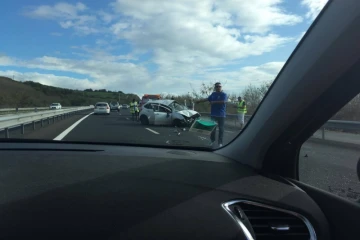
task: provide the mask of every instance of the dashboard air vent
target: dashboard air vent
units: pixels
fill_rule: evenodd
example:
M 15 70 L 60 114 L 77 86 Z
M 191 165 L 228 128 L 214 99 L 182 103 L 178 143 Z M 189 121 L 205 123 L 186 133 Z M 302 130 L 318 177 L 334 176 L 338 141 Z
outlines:
M 258 240 L 271 240 L 275 239 L 280 240 L 286 239 L 297 240 L 316 240 L 316 234 L 310 222 L 303 216 L 295 212 L 270 206 L 255 202 L 243 200 L 242 200 L 228 202 L 223 204 L 223 208 L 236 220 L 249 240 L 255 239 Z

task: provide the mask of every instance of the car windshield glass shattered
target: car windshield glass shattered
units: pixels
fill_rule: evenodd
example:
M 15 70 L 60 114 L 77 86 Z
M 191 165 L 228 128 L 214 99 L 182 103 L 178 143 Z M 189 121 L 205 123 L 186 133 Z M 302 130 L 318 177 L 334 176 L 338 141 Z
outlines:
M 245 131 L 252 116 L 279 72 L 327 1 L 323 0 L 255 0 L 249 1 L 227 0 L 181 0 L 167 1 L 163 0 L 47 1 L 43 0 L 31 1 L 2 1 L 3 12 L 1 21 L 0 80 L 0 139 L 21 139 L 54 140 L 68 142 L 93 142 L 122 144 L 202 147 L 215 149 L 224 146 Z

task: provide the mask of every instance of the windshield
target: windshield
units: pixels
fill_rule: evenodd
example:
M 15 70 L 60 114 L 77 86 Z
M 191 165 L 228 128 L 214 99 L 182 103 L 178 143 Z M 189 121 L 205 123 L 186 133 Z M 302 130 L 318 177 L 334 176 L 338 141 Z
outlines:
M 176 102 L 174 102 L 169 105 L 173 110 L 177 111 L 188 110 L 188 109 L 187 107 Z
M 51 1 L 3 1 L 2 8 L 7 9 L 2 15 L 1 27 L 0 76 L 0 138 L 30 138 L 50 140 L 54 139 L 71 142 L 101 142 L 121 144 L 202 147 L 213 149 L 224 146 L 236 137 L 240 137 L 272 83 L 283 66 L 327 1 L 323 0 L 301 0 L 297 1 L 259 0 L 245 1 L 229 0 L 167 1 L 163 0 Z M 37 125 L 22 131 L 18 129 L 19 124 L 29 124 L 29 113 Z M 160 102 L 156 110 L 149 105 L 144 105 L 149 99 Z M 56 115 L 73 112 L 65 121 Z M 52 124 L 42 120 L 52 117 L 60 120 Z M 57 106 L 57 112 L 53 109 L 48 106 Z M 63 129 L 67 123 L 70 129 Z

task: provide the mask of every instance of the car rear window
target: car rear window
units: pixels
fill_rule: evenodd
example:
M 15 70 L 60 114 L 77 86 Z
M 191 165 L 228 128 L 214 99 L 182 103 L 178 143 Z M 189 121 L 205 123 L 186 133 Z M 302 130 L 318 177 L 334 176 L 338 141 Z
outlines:
M 101 104 L 97 104 L 96 106 L 103 107 L 107 106 L 107 104 L 99 103 Z

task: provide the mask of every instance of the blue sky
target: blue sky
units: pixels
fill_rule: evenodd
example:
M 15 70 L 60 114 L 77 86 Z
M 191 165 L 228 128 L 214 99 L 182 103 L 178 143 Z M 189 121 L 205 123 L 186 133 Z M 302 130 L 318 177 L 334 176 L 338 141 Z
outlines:
M 181 0 L 177 1 L 155 0 L 141 0 L 77 1 L 14 0 L 1 2 L 1 23 L 2 35 L 0 39 L 0 75 L 13 77 L 17 80 L 33 80 L 49 85 L 78 89 L 93 88 L 103 88 L 140 94 L 147 93 L 188 93 L 192 87 L 197 88 L 202 82 L 211 83 L 217 81 L 223 82 L 229 93 L 240 93 L 245 86 L 273 79 L 279 71 L 303 35 L 326 2 L 326 0 L 254 0 L 250 1 L 238 0 Z

